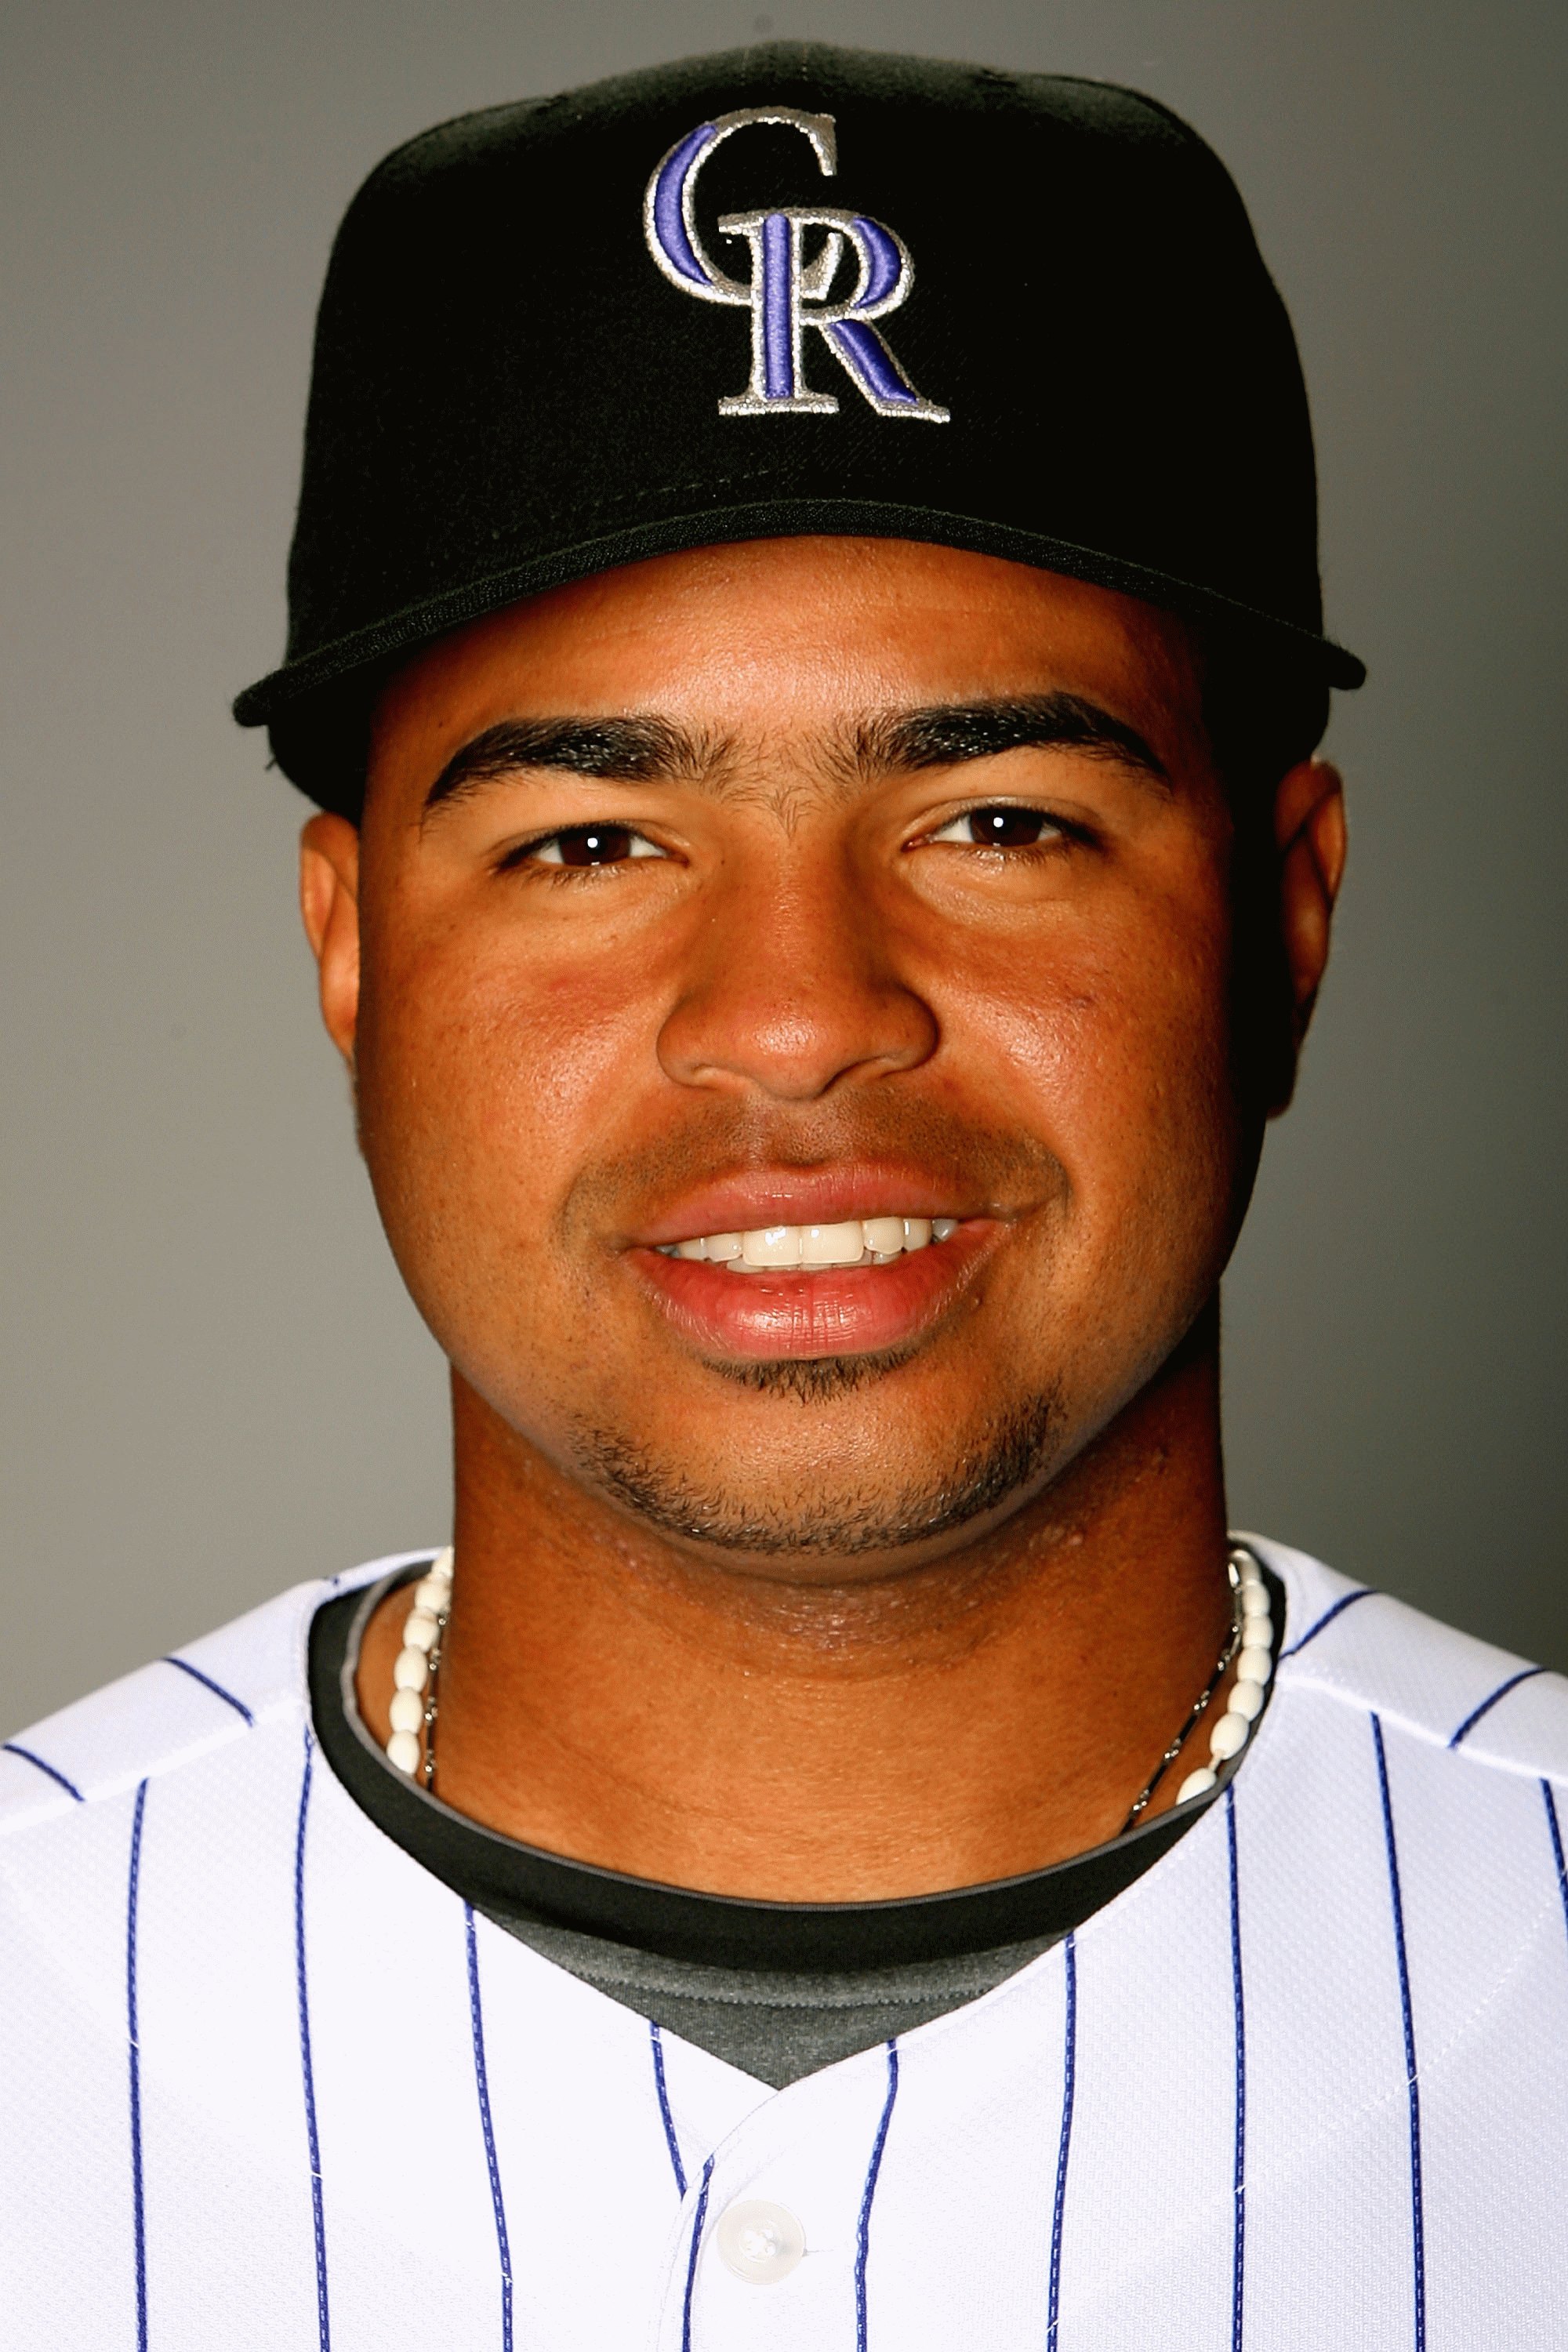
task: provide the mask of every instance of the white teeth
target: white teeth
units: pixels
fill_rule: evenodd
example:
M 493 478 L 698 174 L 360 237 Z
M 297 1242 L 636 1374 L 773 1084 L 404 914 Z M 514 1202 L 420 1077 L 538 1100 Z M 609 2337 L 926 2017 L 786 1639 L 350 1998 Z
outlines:
M 802 1227 L 781 1225 L 748 1231 L 742 1235 L 742 1259 L 750 1267 L 775 1267 L 799 1265 L 801 1256 Z
M 864 1221 L 857 1220 L 834 1224 L 810 1225 L 800 1228 L 801 1239 L 800 1262 L 805 1265 L 846 1266 L 858 1264 L 866 1247 Z
M 726 1264 L 737 1274 L 801 1266 L 823 1268 L 889 1264 L 900 1255 L 947 1240 L 959 1227 L 957 1218 L 880 1216 L 826 1224 L 782 1225 L 690 1238 L 665 1247 L 664 1254 L 684 1259 Z

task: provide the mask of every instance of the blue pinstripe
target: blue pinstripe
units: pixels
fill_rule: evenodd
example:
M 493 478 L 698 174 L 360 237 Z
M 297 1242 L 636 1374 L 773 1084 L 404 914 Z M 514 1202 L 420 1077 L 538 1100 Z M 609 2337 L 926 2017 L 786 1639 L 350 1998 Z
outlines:
M 311 2049 L 305 1936 L 305 1866 L 307 1825 L 311 1786 L 314 1741 L 309 1725 L 304 1731 L 304 1759 L 298 1817 L 294 1884 L 297 1989 L 300 2053 L 310 2162 L 316 2271 L 320 2352 L 331 2352 L 331 2324 L 320 2147 Z
M 702 2232 L 706 2217 L 714 2158 L 710 2155 L 704 2164 L 692 2225 L 683 2304 L 682 2352 L 691 2352 L 693 2304 L 695 2278 Z
M 248 1727 L 254 1727 L 255 1717 L 247 1704 L 189 1661 L 174 1654 L 168 1654 L 162 1661 L 178 1669 L 199 1684 L 239 1714 Z
M 144 1778 L 138 1787 L 132 1822 L 128 1879 L 126 1974 L 129 2061 L 129 2107 L 131 2145 L 138 2352 L 148 2352 L 148 2308 L 137 1970 L 141 1853 L 148 1782 Z
M 1547 1671 L 1543 1666 L 1525 1667 L 1507 1679 L 1483 1700 L 1464 1720 L 1451 1737 L 1447 1744 L 1450 1750 L 1457 1749 L 1473 1727 L 1504 1697 L 1520 1685 Z
M 12 1739 L 0 1743 L 4 1750 L 17 1756 L 34 1766 L 61 1787 L 78 1802 L 85 1802 L 82 1791 L 63 1772 L 30 1749 Z
M 1423 2185 L 1418 2075 L 1396 1841 L 1381 1717 L 1374 1712 L 1371 1714 L 1384 1829 L 1403 2021 L 1408 2089 L 1414 2285 L 1414 2352 L 1426 2352 L 1426 2296 Z
M 1230 1931 L 1235 2028 L 1236 2100 L 1233 2187 L 1234 2207 L 1232 2319 L 1232 2352 L 1242 2352 L 1244 2326 L 1245 2245 L 1246 2064 L 1246 2028 L 1240 1926 L 1238 1872 L 1234 1781 L 1226 1790 L 1229 1874 Z
M 684 2200 L 687 2190 L 687 2180 L 668 2098 L 660 2025 L 650 2019 L 649 2025 L 651 2053 L 658 2099 L 668 2151 L 679 2196 Z
M 1053 2211 L 1049 2264 L 1047 2352 L 1056 2352 L 1059 2317 L 1059 2292 L 1064 2212 L 1076 2084 L 1076 1943 L 1070 1932 L 1065 1939 L 1066 2021 L 1065 2025 L 1063 2101 Z
M 896 2037 L 887 2042 L 888 2088 L 867 2174 L 858 2220 L 855 2277 L 857 2316 L 857 2352 L 867 2352 L 868 2336 L 867 2276 L 871 2211 L 899 2084 L 899 2056 Z
M 1568 1930 L 1568 1868 L 1565 1864 L 1563 1843 L 1552 1788 L 1544 1777 L 1540 1783 L 1544 1803 L 1564 1915 L 1564 1928 Z
M 501 2280 L 501 2352 L 511 2352 L 513 2338 L 513 2284 L 506 2218 L 489 2092 L 479 1970 L 475 1915 L 471 1905 L 464 1904 L 471 2032 L 477 2091 L 497 2235 Z
M 1296 1655 L 1319 1635 L 1346 1610 L 1364 1599 L 1374 1596 L 1376 1588 L 1360 1589 L 1340 1598 L 1312 1623 L 1299 1640 L 1280 1653 L 1280 1661 Z

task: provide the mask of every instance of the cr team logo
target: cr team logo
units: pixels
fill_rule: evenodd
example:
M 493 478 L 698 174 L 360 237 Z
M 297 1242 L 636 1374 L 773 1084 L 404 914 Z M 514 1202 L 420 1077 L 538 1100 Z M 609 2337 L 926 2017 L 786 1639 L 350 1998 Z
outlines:
M 654 172 L 644 196 L 645 231 L 649 251 L 663 274 L 682 292 L 708 301 L 751 310 L 752 370 L 747 392 L 719 402 L 726 416 L 837 412 L 836 397 L 807 387 L 803 362 L 806 331 L 816 331 L 873 409 L 880 415 L 946 422 L 951 412 L 918 394 L 873 322 L 900 307 L 913 286 L 913 263 L 901 239 L 883 224 L 850 211 L 826 206 L 795 206 L 721 215 L 720 233 L 750 246 L 750 278 L 742 282 L 719 268 L 705 250 L 695 225 L 695 193 L 700 171 L 720 144 L 738 131 L 758 122 L 795 128 L 809 141 L 823 177 L 836 174 L 835 119 L 783 107 L 735 110 L 699 127 L 672 147 Z M 832 299 L 849 255 L 857 265 L 857 281 L 847 298 Z M 821 248 L 807 263 L 804 246 L 808 230 L 826 232 Z

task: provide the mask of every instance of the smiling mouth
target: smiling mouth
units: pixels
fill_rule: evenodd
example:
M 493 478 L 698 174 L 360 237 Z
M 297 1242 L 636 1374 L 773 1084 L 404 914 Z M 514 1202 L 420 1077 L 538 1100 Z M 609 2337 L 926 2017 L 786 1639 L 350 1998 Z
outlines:
M 695 1236 L 661 1246 L 658 1254 L 669 1258 L 712 1264 L 738 1275 L 796 1271 L 810 1272 L 889 1265 L 905 1255 L 950 1240 L 962 1221 L 954 1217 L 879 1215 L 829 1223 L 781 1224 Z
M 731 1228 L 643 1241 L 629 1252 L 631 1264 L 657 1303 L 705 1362 L 742 1363 L 907 1353 L 948 1316 L 1002 1241 L 1009 1222 L 994 1214 L 891 1213 L 833 1219 L 819 1213 L 816 1220 Z M 691 1202 L 689 1220 L 755 1212 L 763 1202 L 718 1189 L 710 1201 Z M 841 1181 L 820 1205 L 820 1211 L 845 1207 Z M 884 1202 L 904 1189 L 878 1185 Z M 902 1197 L 921 1199 L 912 1183 Z

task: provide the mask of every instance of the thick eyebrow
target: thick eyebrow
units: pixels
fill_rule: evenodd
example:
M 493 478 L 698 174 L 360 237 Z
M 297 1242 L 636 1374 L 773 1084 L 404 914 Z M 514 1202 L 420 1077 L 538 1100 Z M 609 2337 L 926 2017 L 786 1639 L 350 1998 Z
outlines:
M 1064 691 L 1039 695 L 883 713 L 855 729 L 854 762 L 862 774 L 912 772 L 964 762 L 1026 747 L 1069 748 L 1134 769 L 1164 791 L 1170 791 L 1169 772 L 1140 732 L 1091 701 Z
M 859 780 L 958 764 L 1026 747 L 1071 748 L 1128 767 L 1168 791 L 1168 772 L 1142 734 L 1098 705 L 1075 694 L 1057 693 L 889 711 L 865 719 L 849 730 L 846 764 Z M 699 737 L 661 716 L 510 719 L 495 724 L 461 747 L 447 763 L 425 796 L 424 814 L 527 771 L 552 770 L 613 782 L 716 782 L 734 751 L 731 740 Z
M 481 732 L 453 755 L 427 792 L 424 806 L 426 814 L 442 804 L 527 770 L 552 770 L 615 782 L 647 782 L 698 780 L 711 776 L 722 763 L 728 746 L 696 738 L 668 720 L 649 716 L 590 719 L 570 718 L 505 720 Z

